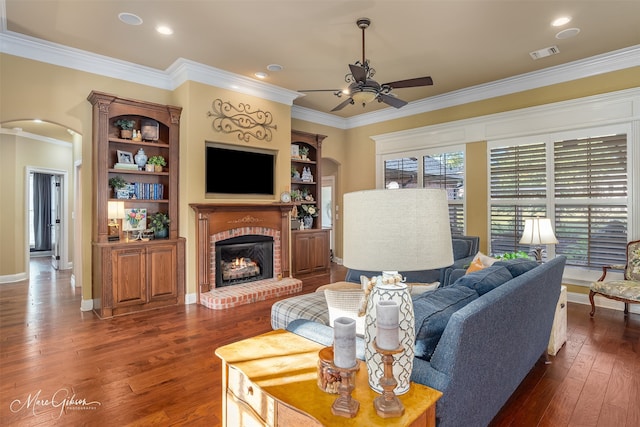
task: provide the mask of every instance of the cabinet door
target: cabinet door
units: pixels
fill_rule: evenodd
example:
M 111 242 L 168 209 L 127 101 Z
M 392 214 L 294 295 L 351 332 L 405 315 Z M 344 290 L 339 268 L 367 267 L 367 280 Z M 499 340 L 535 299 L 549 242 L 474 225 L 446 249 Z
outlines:
M 167 298 L 175 298 L 177 294 L 177 247 L 174 243 L 173 244 L 159 245 L 149 246 L 147 249 L 148 284 L 150 301 Z
M 143 304 L 147 302 L 146 289 L 146 276 L 145 259 L 146 257 L 145 248 L 137 248 L 115 249 L 112 254 L 112 275 L 113 299 L 114 307 L 130 305 Z
M 313 242 L 311 246 L 312 253 L 311 257 L 312 263 L 312 267 L 313 271 L 321 271 L 326 270 L 329 266 L 329 243 L 327 237 L 328 233 L 324 232 L 313 233 Z
M 311 256 L 312 252 L 311 250 L 313 243 L 313 236 L 308 233 L 295 233 L 293 241 L 293 257 L 294 255 L 293 264 L 294 274 L 303 274 L 312 272 L 312 261 Z

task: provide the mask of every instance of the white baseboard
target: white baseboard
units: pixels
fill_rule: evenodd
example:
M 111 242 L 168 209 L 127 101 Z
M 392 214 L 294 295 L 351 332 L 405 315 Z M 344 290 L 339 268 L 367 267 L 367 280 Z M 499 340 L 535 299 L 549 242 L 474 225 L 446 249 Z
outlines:
M 81 300 L 81 308 L 80 306 L 81 311 L 91 311 L 93 308 L 93 301 L 92 299 L 86 300 L 82 299 L 84 300 Z
M 190 293 L 185 295 L 185 304 L 193 304 L 197 303 L 197 294 L 195 293 Z
M 19 273 L 11 275 L 6 275 L 0 276 L 0 284 L 7 283 L 12 283 L 21 281 L 29 279 L 28 278 L 27 274 L 28 273 L 24 272 L 23 273 Z

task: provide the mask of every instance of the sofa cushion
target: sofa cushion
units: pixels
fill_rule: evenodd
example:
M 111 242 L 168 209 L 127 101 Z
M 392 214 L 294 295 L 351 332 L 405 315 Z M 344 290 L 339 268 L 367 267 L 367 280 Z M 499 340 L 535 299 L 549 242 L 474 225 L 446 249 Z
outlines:
M 478 271 L 466 274 L 458 279 L 452 286 L 457 287 L 463 286 L 474 290 L 481 296 L 513 278 L 510 272 L 505 266 L 498 265 L 494 265 Z
M 415 356 L 429 361 L 452 314 L 472 301 L 478 298 L 478 293 L 468 287 L 445 287 L 436 289 L 433 291 L 413 297 L 416 335 Z
M 540 265 L 535 261 L 530 259 L 524 258 L 514 258 L 516 259 L 504 260 L 500 260 L 494 263 L 494 265 L 502 266 L 506 267 L 514 278 Z
M 452 243 L 453 255 L 454 261 L 471 255 L 470 250 L 471 243 L 467 240 L 452 238 Z

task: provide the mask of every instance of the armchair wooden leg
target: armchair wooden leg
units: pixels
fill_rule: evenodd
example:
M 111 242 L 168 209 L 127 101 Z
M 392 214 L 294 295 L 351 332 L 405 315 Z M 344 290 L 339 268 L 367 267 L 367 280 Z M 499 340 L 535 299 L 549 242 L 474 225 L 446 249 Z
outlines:
M 595 313 L 595 308 L 594 297 L 595 293 L 592 291 L 590 291 L 589 295 L 589 299 L 591 304 L 592 310 L 591 308 L 590 316 L 593 317 Z

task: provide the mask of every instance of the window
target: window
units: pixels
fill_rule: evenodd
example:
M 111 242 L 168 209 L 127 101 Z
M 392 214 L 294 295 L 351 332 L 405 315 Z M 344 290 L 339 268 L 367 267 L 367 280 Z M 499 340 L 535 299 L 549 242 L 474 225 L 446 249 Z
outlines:
M 397 183 L 400 188 L 417 188 L 418 174 L 417 172 L 418 166 L 417 158 L 411 157 L 406 157 L 404 158 L 394 159 L 385 161 L 384 176 L 385 188 L 389 188 L 392 183 Z
M 414 157 L 393 158 L 384 161 L 384 179 L 385 189 L 397 183 L 400 188 L 433 188 L 446 190 L 449 202 L 449 212 L 452 234 L 464 234 L 464 152 L 460 150 L 440 153 L 432 153 L 420 152 Z
M 560 243 L 556 249 L 557 253 L 567 255 L 573 265 L 588 266 L 599 266 L 607 264 L 626 264 L 625 250 L 627 239 L 627 193 L 628 189 L 627 168 L 627 146 L 626 135 L 609 136 L 554 142 L 554 165 L 555 183 L 554 187 L 556 235 Z
M 496 254 L 518 250 L 530 250 L 519 245 L 525 217 L 544 216 L 552 218 L 559 243 L 552 250 L 567 257 L 567 265 L 598 268 L 606 264 L 624 264 L 627 233 L 628 210 L 627 141 L 626 134 L 564 140 L 516 144 L 491 148 L 490 153 L 491 233 L 491 251 Z

